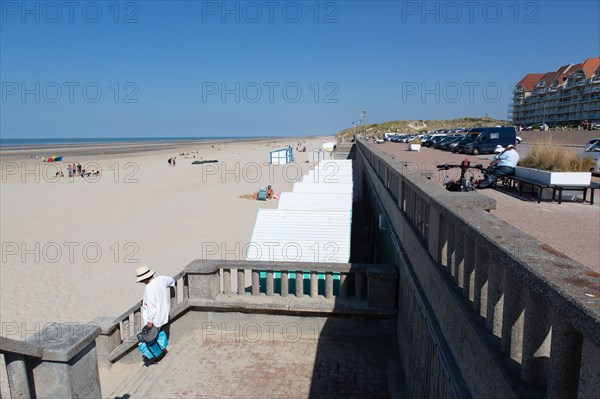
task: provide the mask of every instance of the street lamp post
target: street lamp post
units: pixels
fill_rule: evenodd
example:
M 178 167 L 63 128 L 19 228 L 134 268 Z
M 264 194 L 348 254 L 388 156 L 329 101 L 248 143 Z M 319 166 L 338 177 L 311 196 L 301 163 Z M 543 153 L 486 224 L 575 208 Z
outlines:
M 361 122 L 363 122 L 363 135 L 366 135 L 366 129 L 365 125 L 366 121 L 365 114 L 366 116 L 367 112 L 368 111 L 364 110 L 361 113 Z
M 542 128 L 545 132 L 546 129 L 545 128 L 545 120 L 546 110 L 547 104 L 544 104 L 543 107 L 543 117 Z

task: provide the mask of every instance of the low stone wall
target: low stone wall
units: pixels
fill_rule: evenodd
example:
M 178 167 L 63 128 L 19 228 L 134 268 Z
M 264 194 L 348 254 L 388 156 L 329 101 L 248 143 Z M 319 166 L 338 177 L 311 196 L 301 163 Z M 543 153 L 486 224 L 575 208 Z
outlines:
M 397 264 L 399 272 L 398 311 L 398 339 L 408 387 L 415 396 L 458 397 L 507 397 L 530 396 L 567 397 L 592 397 L 600 387 L 598 372 L 600 365 L 600 276 L 582 265 L 556 254 L 537 240 L 489 214 L 486 210 L 494 207 L 490 200 L 476 193 L 450 193 L 429 181 L 425 175 L 414 171 L 407 173 L 401 161 L 393 159 L 361 141 L 357 145 L 356 168 L 361 175 L 355 184 L 363 190 L 363 205 L 372 219 L 370 223 L 380 261 Z M 389 228 L 379 232 L 377 219 L 384 217 Z

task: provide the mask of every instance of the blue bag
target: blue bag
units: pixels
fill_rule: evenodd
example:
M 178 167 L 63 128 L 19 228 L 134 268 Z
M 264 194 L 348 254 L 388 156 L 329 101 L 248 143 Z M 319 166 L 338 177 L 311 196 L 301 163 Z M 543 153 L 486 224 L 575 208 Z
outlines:
M 166 333 L 164 331 L 160 331 L 155 341 L 147 343 L 146 342 L 142 342 L 137 346 L 140 351 L 146 358 L 151 359 L 160 357 L 168 345 L 168 341 Z
M 257 200 L 262 201 L 266 201 L 267 197 L 267 190 L 263 188 L 260 188 L 257 195 Z

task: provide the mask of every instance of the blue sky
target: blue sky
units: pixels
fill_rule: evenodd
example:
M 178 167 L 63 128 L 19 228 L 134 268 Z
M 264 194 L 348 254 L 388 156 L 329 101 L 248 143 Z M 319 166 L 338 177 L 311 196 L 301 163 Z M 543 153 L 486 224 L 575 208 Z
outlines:
M 577 63 L 600 54 L 600 10 L 599 1 L 499 1 L 495 2 L 347 1 L 328 2 L 280 1 L 235 2 L 207 1 L 116 1 L 32 2 L 4 1 L 0 1 L 0 134 L 2 138 L 74 137 L 314 135 L 335 133 L 358 122 L 361 110 L 367 110 L 367 124 L 397 119 L 442 119 L 466 116 L 506 117 L 512 86 L 527 73 L 550 71 L 570 62 Z

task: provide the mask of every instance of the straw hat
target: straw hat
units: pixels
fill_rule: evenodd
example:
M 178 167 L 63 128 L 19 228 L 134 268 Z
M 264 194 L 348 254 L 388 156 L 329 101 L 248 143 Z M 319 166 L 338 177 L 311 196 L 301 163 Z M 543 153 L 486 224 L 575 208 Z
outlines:
M 139 283 L 151 277 L 155 274 L 155 271 L 150 270 L 147 266 L 142 266 L 136 269 L 137 282 Z
M 515 148 L 517 148 L 513 145 L 508 145 L 506 148 L 506 149 Z

